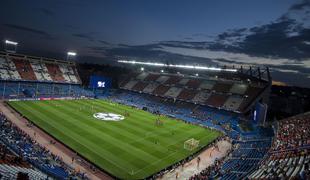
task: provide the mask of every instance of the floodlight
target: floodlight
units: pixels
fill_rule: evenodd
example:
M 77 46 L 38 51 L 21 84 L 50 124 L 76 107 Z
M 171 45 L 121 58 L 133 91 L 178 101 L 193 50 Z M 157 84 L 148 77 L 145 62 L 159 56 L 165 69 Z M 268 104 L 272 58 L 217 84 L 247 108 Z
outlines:
M 119 63 L 133 64 L 146 65 L 162 67 L 171 67 L 176 68 L 193 69 L 203 70 L 216 71 L 220 71 L 233 72 L 237 72 L 237 69 L 235 69 L 220 68 L 212 67 L 200 66 L 186 65 L 170 64 L 158 63 L 146 62 L 132 61 L 122 60 L 118 60 Z
M 14 46 L 18 45 L 18 43 L 13 41 L 7 40 L 5 40 L 5 44 L 7 44 L 14 45 Z
M 68 54 L 66 55 L 71 56 L 76 56 L 76 52 L 72 52 L 70 51 L 66 53 Z

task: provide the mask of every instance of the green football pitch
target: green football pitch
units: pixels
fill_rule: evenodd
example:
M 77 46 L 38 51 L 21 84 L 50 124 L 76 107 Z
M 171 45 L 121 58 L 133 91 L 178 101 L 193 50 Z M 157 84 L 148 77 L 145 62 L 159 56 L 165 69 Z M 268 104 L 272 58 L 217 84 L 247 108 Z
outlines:
M 192 151 L 186 150 L 183 147 L 185 141 L 191 138 L 194 138 L 200 141 L 200 147 L 204 146 L 208 144 L 220 135 L 219 132 L 186 123 L 164 116 L 154 115 L 148 112 L 127 106 L 103 100 L 53 100 L 49 101 L 16 101 L 8 102 L 11 106 L 37 125 L 66 145 L 90 161 L 111 174 L 121 179 L 142 179 L 151 175 L 189 156 L 199 149 L 199 147 Z M 112 113 L 126 116 L 123 121 L 104 121 L 94 118 L 93 114 L 99 112 Z M 162 124 L 156 125 L 158 118 Z

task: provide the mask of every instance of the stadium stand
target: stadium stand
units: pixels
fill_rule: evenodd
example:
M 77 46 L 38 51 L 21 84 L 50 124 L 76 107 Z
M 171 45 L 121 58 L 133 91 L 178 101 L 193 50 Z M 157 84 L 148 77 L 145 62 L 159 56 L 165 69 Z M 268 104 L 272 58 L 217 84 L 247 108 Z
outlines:
M 182 88 L 172 87 L 163 95 L 167 97 L 175 98 L 179 95 L 182 90 Z
M 134 80 L 132 80 L 130 81 L 124 85 L 124 88 L 127 89 L 131 89 L 136 85 L 138 81 Z
M 201 83 L 202 82 L 197 79 L 190 79 L 185 86 L 187 86 L 189 88 L 195 89 L 199 87 Z
M 138 82 L 133 86 L 132 90 L 135 91 L 140 91 L 138 92 L 143 91 L 143 89 L 149 84 L 142 82 Z
M 310 157 L 309 151 L 310 143 L 310 127 L 309 123 L 310 119 L 310 113 L 308 112 L 279 121 L 277 127 L 277 132 L 270 151 L 269 152 L 269 156 L 263 161 L 258 169 L 249 175 L 249 178 L 254 179 L 274 179 L 278 178 L 287 179 L 310 179 L 310 167 L 309 169 Z
M 15 65 L 18 72 L 23 80 L 37 81 L 35 80 L 37 80 L 36 75 L 35 75 L 33 70 L 28 60 L 17 59 L 13 59 L 13 61 Z
M 157 87 L 159 85 L 155 83 L 150 83 L 144 88 L 143 92 L 151 94 Z
M 228 110 L 235 111 L 239 109 L 240 104 L 241 104 L 243 99 L 241 98 L 243 97 L 238 96 L 234 95 L 236 96 L 231 95 L 233 96 L 229 96 L 227 100 L 225 102 L 223 106 L 223 108 Z
M 227 95 L 217 94 L 212 93 L 210 97 L 207 99 L 206 104 L 207 104 L 214 107 L 222 107 L 227 99 L 228 97 Z
M 209 91 L 203 90 L 201 91 L 194 96 L 192 100 L 195 104 L 196 103 L 200 104 L 205 105 L 206 100 L 208 99 L 211 94 L 212 93 L 207 92 Z
M 227 82 L 228 83 L 221 82 L 216 83 L 213 87 L 213 90 L 218 93 L 228 93 L 230 90 L 232 86 L 232 84 Z
M 173 85 L 178 83 L 181 78 L 180 76 L 169 76 L 170 78 L 164 82 L 164 84 Z
M 47 175 L 39 171 L 32 169 L 15 166 L 11 166 L 6 164 L 0 164 L 0 174 L 2 175 L 2 179 L 21 179 L 22 173 L 24 179 L 28 179 L 26 178 L 33 179 L 38 179 L 36 180 L 42 179 L 46 179 Z
M 162 83 L 166 82 L 169 78 L 169 76 L 161 75 L 163 76 L 161 76 L 157 79 L 156 80 L 157 82 Z
M 33 70 L 35 74 L 35 75 L 39 81 L 52 81 L 52 80 L 49 74 L 45 65 L 46 64 L 44 64 L 37 62 L 31 62 L 31 65 Z
M 229 77 L 225 79 L 223 73 L 221 78 L 209 76 L 203 77 L 199 77 L 180 74 L 176 75 L 167 73 L 152 73 L 142 72 L 129 77 L 127 75 L 124 80 L 119 83 L 120 88 L 128 90 L 139 91 L 146 93 L 169 98 L 176 98 L 176 99 L 203 105 L 207 105 L 215 108 L 219 108 L 240 113 L 241 112 L 248 111 L 248 107 L 256 101 L 260 95 L 265 93 L 265 89 L 268 89 L 268 83 L 261 80 L 256 80 L 248 81 L 248 79 L 243 80 L 233 80 Z
M 178 83 L 180 85 L 184 86 L 191 80 L 187 78 L 183 78 L 179 80 Z
M 47 59 L 29 56 L 4 53 L 0 53 L 0 96 L 2 99 L 23 98 L 40 98 L 63 97 L 78 97 L 85 96 L 89 97 L 94 96 L 94 93 L 81 87 L 81 82 L 74 63 Z
M 197 92 L 196 90 L 184 89 L 179 93 L 180 94 L 176 97 L 181 100 L 188 101 L 192 99 L 193 99 Z
M 148 74 L 149 75 L 145 77 L 144 80 L 145 81 L 149 81 L 150 82 L 158 80 L 156 79 L 159 78 L 160 75 L 156 74 L 150 74 L 152 73 Z
M 51 77 L 54 80 L 52 81 L 59 82 L 65 82 L 65 79 L 61 71 L 60 70 L 59 66 L 58 66 L 55 64 L 45 63 L 47 64 L 45 64 Z
M 15 126 L 0 112 L 0 125 L 1 129 L 0 136 L 0 142 L 3 144 L 15 153 L 21 155 L 23 159 L 31 164 L 38 169 L 44 173 L 37 172 L 28 168 L 20 168 L 6 165 L 0 166 L 0 172 L 10 172 L 9 176 L 15 176 L 17 172 L 22 172 L 26 173 L 31 176 L 35 174 L 35 175 L 39 174 L 39 178 L 41 174 L 45 173 L 50 176 L 60 179 L 65 179 L 70 177 L 75 178 L 73 177 L 78 177 L 85 178 L 85 174 L 81 174 L 77 172 L 73 169 L 66 165 L 61 161 L 59 157 L 50 153 L 49 150 L 45 149 L 30 139 L 30 137 L 25 134 Z
M 36 57 L 21 55 L 12 54 L 4 53 L 0 53 L 0 78 L 3 80 L 15 80 L 30 81 L 53 82 L 68 83 L 81 84 L 80 79 L 77 74 L 75 65 L 70 62 L 61 61 L 50 59 L 45 59 Z
M 10 61 L 9 60 L 10 63 L 7 62 L 9 61 L 5 59 L 5 58 L 0 57 L 0 77 L 5 80 L 14 79 L 20 79 L 20 77 L 18 73 L 14 64 Z
M 248 86 L 249 85 L 245 84 L 234 83 L 229 92 L 233 94 L 236 94 L 243 95 L 246 91 L 248 87 Z
M 51 83 L 29 82 L 18 82 L 12 81 L 8 82 L 4 81 L 0 81 L 0 97 L 3 99 L 26 98 L 42 98 L 65 97 L 79 97 L 83 96 L 88 97 L 92 97 L 95 95 L 92 91 L 85 89 L 79 85 L 75 84 L 63 84 Z
M 209 81 L 206 80 L 202 81 L 202 82 L 199 87 L 201 89 L 205 89 L 209 90 L 213 89 L 213 87 L 215 83 L 214 81 Z
M 138 75 L 139 76 L 133 75 L 135 77 L 136 76 L 136 79 L 140 80 L 144 80 L 149 74 L 145 72 L 141 73 Z
M 163 96 L 170 88 L 169 86 L 161 85 L 157 86 L 156 89 L 151 93 L 159 96 Z

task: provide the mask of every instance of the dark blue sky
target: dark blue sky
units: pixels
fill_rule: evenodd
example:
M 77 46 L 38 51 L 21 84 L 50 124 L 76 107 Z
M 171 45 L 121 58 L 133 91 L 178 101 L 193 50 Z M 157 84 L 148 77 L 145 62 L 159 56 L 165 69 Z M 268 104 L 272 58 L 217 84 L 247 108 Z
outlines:
M 199 38 L 204 41 L 207 36 L 214 36 L 228 29 L 243 27 L 248 27 L 269 22 L 275 19 L 285 12 L 296 1 L 292 0 L 261 0 L 257 1 L 241 0 L 232 0 L 234 1 L 222 0 L 211 1 L 203 0 L 100 0 L 29 0 L 25 1 L 21 0 L 2 0 L 0 10 L 1 23 L 13 24 L 31 28 L 46 32 L 63 44 L 67 45 L 80 43 L 73 34 L 78 34 L 114 43 L 137 44 L 142 44 L 164 40 L 181 40 L 195 35 L 206 35 Z M 8 38 L 19 40 L 5 28 L 1 27 L 3 35 Z

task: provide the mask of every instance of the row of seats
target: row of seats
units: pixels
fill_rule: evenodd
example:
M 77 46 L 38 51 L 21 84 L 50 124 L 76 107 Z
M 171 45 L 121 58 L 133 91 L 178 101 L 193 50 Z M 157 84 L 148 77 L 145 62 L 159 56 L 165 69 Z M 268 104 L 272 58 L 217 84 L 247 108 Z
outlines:
M 175 85 L 180 85 L 185 86 L 192 89 L 201 89 L 214 90 L 221 93 L 229 93 L 243 95 L 246 91 L 249 85 L 245 82 L 240 82 L 242 81 L 235 82 L 230 80 L 224 81 L 217 79 L 211 78 L 209 79 L 205 78 L 201 78 L 190 76 L 178 75 L 166 74 L 151 73 L 143 72 L 137 75 L 135 73 L 133 78 L 132 76 L 132 79 L 136 79 L 140 81 L 153 82 L 157 82 L 161 84 L 170 85 L 168 86 Z
M 261 86 L 249 84 L 248 82 L 238 82 L 218 80 L 211 78 L 211 79 L 194 77 L 190 76 L 186 77 L 182 75 L 160 74 L 143 72 L 142 73 L 133 75 L 120 83 L 120 88 L 140 92 L 176 99 L 192 102 L 196 104 L 207 105 L 218 108 L 222 108 L 231 111 L 238 111 L 240 112 L 246 109 L 262 91 L 263 87 Z
M 18 82 L 10 81 L 12 82 L 4 81 L 0 81 L 0 99 L 25 98 L 29 98 L 52 97 L 79 97 L 83 96 L 88 97 L 94 97 L 94 92 L 90 91 L 92 90 L 85 89 L 81 86 L 77 84 L 61 84 L 51 83 L 29 82 Z
M 30 138 L 30 137 L 13 124 L 5 117 L 3 113 L 0 112 L 0 127 L 1 129 L 0 134 L 0 138 L 1 142 L 7 146 L 11 150 L 16 154 L 19 154 L 24 160 L 28 162 L 41 171 L 45 173 L 58 179 L 70 179 L 68 178 L 76 179 L 77 176 L 84 180 L 85 174 L 76 171 L 61 161 L 61 158 L 53 154 L 47 149 L 41 146 Z M 0 168 L 3 172 L 11 172 L 14 176 L 14 168 L 17 171 L 27 172 L 28 170 L 12 166 L 5 166 L 2 168 Z M 36 173 L 29 170 L 30 171 L 30 175 Z M 39 179 L 45 179 L 44 177 Z
M 308 152 L 307 154 L 299 155 L 294 157 L 294 156 L 278 159 L 274 159 L 272 158 L 266 161 L 265 161 L 263 165 L 259 167 L 259 169 L 255 171 L 251 174 L 249 176 L 250 179 L 273 179 L 278 178 L 289 179 L 293 178 L 300 179 L 309 179 L 310 176 L 309 171 L 310 155 Z M 303 173 L 305 172 L 309 172 L 307 174 Z
M 299 179 L 310 179 L 310 170 L 309 166 L 310 162 L 310 123 L 310 112 L 308 112 L 279 121 L 276 127 L 277 131 L 274 141 L 270 150 L 269 155 L 259 168 L 249 175 L 250 179 L 272 179 L 277 178 L 290 179 L 294 178 Z
M 32 180 L 40 180 L 47 179 L 48 176 L 41 172 L 37 170 L 28 168 L 24 168 L 16 166 L 8 165 L 4 164 L 0 164 L 0 173 L 2 176 L 1 180 L 2 179 L 7 179 L 9 180 L 18 179 L 18 174 L 21 173 L 26 174 L 27 177 Z
M 57 62 L 42 61 L 29 58 L 19 58 L 3 55 L 5 56 L 0 56 L 0 79 L 5 80 L 21 80 L 30 81 L 51 82 L 72 83 L 77 84 L 81 83 L 79 79 L 75 65 L 62 62 Z

